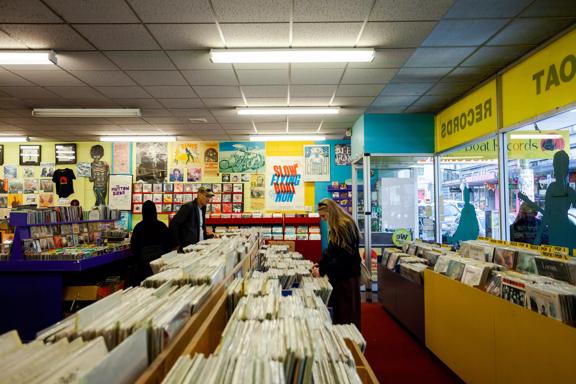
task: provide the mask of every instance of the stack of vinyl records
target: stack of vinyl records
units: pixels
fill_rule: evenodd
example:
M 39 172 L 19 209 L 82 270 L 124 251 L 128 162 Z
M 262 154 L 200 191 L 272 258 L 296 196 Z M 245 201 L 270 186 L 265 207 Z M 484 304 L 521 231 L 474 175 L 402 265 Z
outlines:
M 304 288 L 308 288 L 314 291 L 314 293 L 318 296 L 323 300 L 325 304 L 327 304 L 332 292 L 333 288 L 329 282 L 327 277 L 320 278 L 304 277 L 303 276 L 301 286 Z

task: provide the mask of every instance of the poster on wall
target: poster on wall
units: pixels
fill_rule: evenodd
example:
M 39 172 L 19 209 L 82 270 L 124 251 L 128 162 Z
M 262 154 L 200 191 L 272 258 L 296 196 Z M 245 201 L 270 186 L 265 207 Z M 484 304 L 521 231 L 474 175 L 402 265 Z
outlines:
M 330 181 L 330 145 L 304 145 L 304 163 L 305 165 L 303 175 L 303 181 Z
M 204 177 L 214 177 L 218 176 L 219 172 L 219 162 L 218 143 L 214 142 L 210 143 L 204 143 L 202 146 L 202 152 L 204 168 Z
M 7 179 L 16 179 L 18 174 L 17 170 L 17 166 L 13 165 L 4 165 L 4 178 Z
M 77 171 L 76 173 L 77 177 L 91 177 L 91 163 L 87 162 L 78 162 L 77 165 Z
M 219 144 L 220 153 L 219 170 L 222 173 L 263 173 L 265 170 L 265 143 L 261 142 L 223 142 Z
M 54 206 L 54 195 L 51 193 L 40 193 L 39 196 L 39 205 L 41 208 L 45 208 Z
M 334 149 L 335 155 L 335 164 L 338 166 L 344 166 L 351 165 L 351 145 L 349 144 L 336 144 Z
M 302 178 L 303 166 L 303 157 L 297 157 L 279 156 L 277 157 L 268 157 L 266 165 L 265 192 L 265 205 L 267 210 L 275 211 L 284 210 L 305 210 L 304 199 L 304 183 Z
M 132 186 L 132 179 L 131 175 L 110 175 L 109 186 L 109 207 L 112 209 L 127 210 L 131 210 Z
M 131 143 L 113 143 L 112 154 L 112 174 L 131 174 Z
M 19 155 L 20 160 L 19 164 L 22 166 L 31 165 L 35 166 L 40 165 L 41 159 L 41 145 L 20 145 L 19 147 L 20 153 L 20 157 Z
M 77 158 L 77 148 L 75 143 L 68 143 L 64 144 L 55 144 L 55 152 L 56 164 L 59 165 L 72 164 L 76 164 Z
M 256 211 L 263 210 L 265 207 L 265 174 L 250 174 L 250 195 L 251 199 L 250 208 Z
M 167 143 L 136 143 L 136 181 L 142 181 L 148 183 L 161 183 L 165 181 L 167 174 Z
M 52 178 L 55 170 L 55 163 L 51 163 L 46 162 L 48 163 L 41 163 L 41 173 L 40 177 L 45 177 Z
M 200 153 L 199 144 L 195 143 L 176 143 L 174 151 L 174 165 L 200 164 Z
M 202 168 L 198 166 L 187 166 L 186 170 L 187 174 L 186 182 L 201 182 L 202 180 Z

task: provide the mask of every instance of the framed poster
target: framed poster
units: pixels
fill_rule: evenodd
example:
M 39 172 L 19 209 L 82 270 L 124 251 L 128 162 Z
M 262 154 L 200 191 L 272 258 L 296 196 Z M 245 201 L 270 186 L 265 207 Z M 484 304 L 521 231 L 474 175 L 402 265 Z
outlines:
M 336 144 L 335 147 L 335 164 L 338 166 L 342 166 L 351 165 L 351 145 L 347 144 Z
M 304 145 L 304 176 L 303 174 L 304 181 L 330 181 L 330 145 Z
M 132 206 L 132 175 L 110 175 L 109 186 L 109 207 L 112 209 L 127 210 L 131 210 Z
M 0 165 L 3 165 L 4 163 L 4 145 L 2 144 L 0 144 Z
M 265 198 L 265 209 L 271 211 L 294 210 L 305 210 L 304 187 L 304 183 L 302 179 L 303 161 L 303 157 L 271 156 L 266 159 Z
M 67 143 L 65 144 L 55 144 L 55 157 L 57 165 L 62 164 L 76 164 L 77 158 L 77 149 L 75 143 Z
M 131 174 L 132 143 L 113 143 L 112 158 L 112 174 Z
M 19 156 L 20 164 L 21 166 L 30 165 L 40 165 L 41 157 L 41 145 L 20 145 L 19 147 L 20 151 Z

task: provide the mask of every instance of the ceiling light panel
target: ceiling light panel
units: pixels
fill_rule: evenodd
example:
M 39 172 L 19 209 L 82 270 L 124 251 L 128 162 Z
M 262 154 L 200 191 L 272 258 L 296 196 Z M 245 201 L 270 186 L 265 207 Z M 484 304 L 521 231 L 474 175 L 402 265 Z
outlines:
M 324 49 L 214 49 L 210 51 L 210 57 L 213 63 L 318 63 L 341 62 L 371 62 L 374 58 L 374 49 L 370 48 L 330 49 L 331 48 Z

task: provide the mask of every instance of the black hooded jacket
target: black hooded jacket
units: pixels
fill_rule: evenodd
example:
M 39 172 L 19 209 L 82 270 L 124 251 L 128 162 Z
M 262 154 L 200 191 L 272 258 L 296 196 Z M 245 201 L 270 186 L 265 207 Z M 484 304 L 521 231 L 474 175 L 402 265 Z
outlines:
M 170 251 L 172 246 L 170 233 L 166 224 L 157 219 L 156 205 L 150 200 L 143 203 L 142 212 L 142 221 L 136 225 L 133 231 L 131 239 L 131 248 L 136 266 L 136 284 L 152 274 L 149 262 Z

